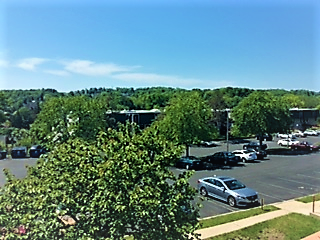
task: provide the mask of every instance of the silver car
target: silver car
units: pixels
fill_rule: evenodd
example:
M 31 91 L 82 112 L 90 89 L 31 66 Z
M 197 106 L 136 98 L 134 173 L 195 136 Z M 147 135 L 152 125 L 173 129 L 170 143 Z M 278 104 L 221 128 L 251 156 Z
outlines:
M 213 177 L 209 177 L 203 178 L 198 180 L 198 189 L 201 195 L 205 196 L 209 196 L 228 202 L 229 205 L 233 207 L 236 206 L 240 206 L 255 205 L 259 203 L 258 193 L 252 189 L 249 188 L 236 179 L 231 177 L 225 176 L 215 176 Z

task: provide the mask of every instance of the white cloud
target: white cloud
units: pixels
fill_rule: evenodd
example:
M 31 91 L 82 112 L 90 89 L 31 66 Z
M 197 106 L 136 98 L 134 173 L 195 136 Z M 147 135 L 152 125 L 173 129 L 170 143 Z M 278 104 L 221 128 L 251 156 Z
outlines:
M 1 59 L 0 60 L 0 67 L 8 67 L 9 66 L 9 62 L 5 60 Z
M 62 70 L 45 70 L 42 72 L 48 73 L 53 75 L 62 76 L 66 76 L 70 75 L 69 72 Z
M 122 66 L 111 63 L 96 63 L 91 61 L 83 60 L 73 60 L 73 61 L 65 63 L 65 70 L 70 71 L 70 72 L 80 74 L 94 76 L 98 76 L 109 75 L 118 72 L 124 72 L 132 70 L 132 69 L 136 67 L 130 67 Z
M 23 59 L 19 61 L 17 65 L 18 67 L 23 69 L 25 70 L 34 71 L 37 65 L 39 65 L 49 60 L 42 58 L 25 58 L 27 59 Z

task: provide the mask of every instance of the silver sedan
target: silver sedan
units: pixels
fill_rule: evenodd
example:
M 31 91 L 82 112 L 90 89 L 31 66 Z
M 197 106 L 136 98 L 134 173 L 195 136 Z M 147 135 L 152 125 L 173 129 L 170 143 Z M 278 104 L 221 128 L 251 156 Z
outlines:
M 205 196 L 209 196 L 228 202 L 229 205 L 233 207 L 236 206 L 240 206 L 255 205 L 259 204 L 258 193 L 252 189 L 247 187 L 235 178 L 224 176 L 216 176 L 212 177 L 208 177 L 204 178 L 198 180 L 198 189 L 201 195 Z

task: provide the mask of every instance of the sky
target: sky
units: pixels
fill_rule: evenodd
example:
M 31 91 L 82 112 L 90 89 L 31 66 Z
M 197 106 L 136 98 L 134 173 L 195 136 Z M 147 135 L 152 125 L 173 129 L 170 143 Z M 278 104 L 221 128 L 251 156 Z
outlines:
M 314 0 L 160 0 L 63 0 L 3 0 L 0 4 L 0 89 L 32 89 L 53 88 L 60 92 L 66 92 L 94 88 L 109 88 L 126 87 L 140 88 L 161 86 L 188 89 L 213 89 L 225 87 L 243 87 L 253 89 L 304 89 L 320 92 L 320 0 Z

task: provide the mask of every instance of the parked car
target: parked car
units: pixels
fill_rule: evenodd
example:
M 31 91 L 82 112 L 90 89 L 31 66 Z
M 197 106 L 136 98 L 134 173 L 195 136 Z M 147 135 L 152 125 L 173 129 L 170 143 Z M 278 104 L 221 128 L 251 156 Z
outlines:
M 243 145 L 243 149 L 252 149 L 259 150 L 257 149 L 266 150 L 267 148 L 267 144 L 262 144 L 260 147 L 260 143 L 256 142 L 250 142 L 250 143 Z
M 215 147 L 220 145 L 218 142 L 214 141 L 201 141 L 199 145 L 205 147 Z
M 29 151 L 29 154 L 31 158 L 39 158 L 40 156 L 41 155 L 46 153 L 45 147 L 44 149 L 43 147 L 39 145 L 35 145 L 31 147 Z
M 289 134 L 279 133 L 276 135 L 278 138 L 286 139 L 291 138 L 291 139 L 297 137 L 293 134 Z
M 259 139 L 262 138 L 262 141 L 272 141 L 273 138 L 271 134 L 264 134 L 261 136 L 257 134 L 256 137 L 257 140 L 261 140 Z
M 232 152 L 234 154 L 239 157 L 242 162 L 244 162 L 253 161 L 257 159 L 257 155 L 255 151 L 245 150 L 236 150 Z
M 2 150 L 4 151 L 0 151 L 0 159 L 2 159 L 6 158 L 7 152 L 8 151 Z
M 16 147 L 12 149 L 11 154 L 12 158 L 25 158 L 27 155 L 27 148 L 25 147 Z
M 252 149 L 246 149 L 249 151 L 253 152 L 257 155 L 257 159 L 260 160 L 262 160 L 267 157 L 267 151 L 263 150 L 262 151 L 259 147 L 258 150 Z
M 186 156 L 181 158 L 177 161 L 175 166 L 178 168 L 183 168 L 188 170 L 191 169 L 197 170 L 202 169 L 203 165 L 202 161 L 198 158 L 194 156 L 190 156 L 186 157 Z
M 297 130 L 293 132 L 292 131 L 291 135 L 297 137 L 306 137 L 306 134 L 303 132 L 299 130 Z
M 314 130 L 307 130 L 303 132 L 305 133 L 304 134 L 307 136 L 318 136 L 318 133 Z
M 277 144 L 281 146 L 286 146 L 288 147 L 292 145 L 293 144 L 299 144 L 299 141 L 298 140 L 290 139 L 282 139 L 278 140 Z
M 320 147 L 320 146 L 317 146 L 305 141 L 304 141 L 302 142 L 301 142 L 297 144 L 293 144 L 289 147 L 293 150 L 297 150 L 312 151 L 318 151 Z
M 209 196 L 228 202 L 229 205 L 233 207 L 236 206 L 245 206 L 249 205 L 258 204 L 259 200 L 258 193 L 252 189 L 247 187 L 236 179 L 231 177 L 225 176 L 217 176 L 213 177 L 209 177 L 203 178 L 198 180 L 198 189 L 201 195 L 205 196 Z
M 203 161 L 208 163 L 217 164 L 229 165 L 236 164 L 240 161 L 240 158 L 234 154 L 230 152 L 224 151 L 220 152 L 217 152 L 212 155 L 210 155 L 204 158 Z

